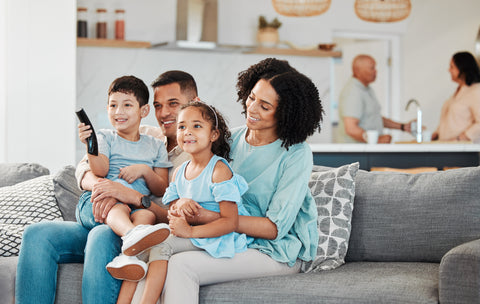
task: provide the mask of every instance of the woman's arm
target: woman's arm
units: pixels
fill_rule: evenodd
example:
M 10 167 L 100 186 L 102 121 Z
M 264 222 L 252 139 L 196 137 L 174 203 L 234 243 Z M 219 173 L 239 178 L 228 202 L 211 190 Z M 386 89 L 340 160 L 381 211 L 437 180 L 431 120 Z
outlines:
M 171 216 L 169 222 L 172 233 L 177 236 L 187 238 L 197 238 L 218 237 L 235 231 L 238 225 L 238 212 L 236 202 L 223 201 L 219 203 L 220 209 L 219 217 L 213 221 L 202 225 L 192 226 L 189 225 L 183 217 Z
M 244 233 L 252 237 L 267 239 L 275 239 L 277 236 L 277 227 L 269 218 L 265 217 L 243 216 L 239 216 L 238 225 L 237 229 L 235 231 L 239 233 Z M 187 217 L 187 220 L 190 225 L 201 225 L 217 220 L 221 215 L 217 212 L 212 211 L 202 208 L 200 208 L 198 214 L 193 217 Z

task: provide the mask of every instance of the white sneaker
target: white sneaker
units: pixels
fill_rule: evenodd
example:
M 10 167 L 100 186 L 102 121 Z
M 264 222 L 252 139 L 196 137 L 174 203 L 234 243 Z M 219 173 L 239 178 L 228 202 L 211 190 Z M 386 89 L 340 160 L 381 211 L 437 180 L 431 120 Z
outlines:
M 122 253 L 129 256 L 135 256 L 152 247 L 163 242 L 170 234 L 170 229 L 168 225 L 164 223 L 153 225 L 139 225 L 130 230 L 126 235 L 122 237 L 123 242 L 122 249 Z
M 135 281 L 135 282 L 139 281 L 144 278 L 147 272 L 147 264 L 136 257 L 128 256 L 121 254 L 116 257 L 109 263 L 106 266 L 107 271 L 111 274 L 111 276 L 117 279 L 122 280 Z

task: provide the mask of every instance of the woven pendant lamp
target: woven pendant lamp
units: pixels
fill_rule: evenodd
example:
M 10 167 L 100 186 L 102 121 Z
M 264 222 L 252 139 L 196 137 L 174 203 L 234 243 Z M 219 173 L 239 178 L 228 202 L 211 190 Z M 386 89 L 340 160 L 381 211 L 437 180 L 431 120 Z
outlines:
M 271 0 L 275 10 L 280 14 L 286 16 L 295 17 L 299 17 L 314 16 L 319 15 L 325 12 L 329 9 L 332 0 Z
M 410 0 L 355 0 L 355 12 L 358 17 L 363 20 L 373 22 L 393 22 L 400 21 L 408 17 L 410 13 L 411 9 L 411 4 Z

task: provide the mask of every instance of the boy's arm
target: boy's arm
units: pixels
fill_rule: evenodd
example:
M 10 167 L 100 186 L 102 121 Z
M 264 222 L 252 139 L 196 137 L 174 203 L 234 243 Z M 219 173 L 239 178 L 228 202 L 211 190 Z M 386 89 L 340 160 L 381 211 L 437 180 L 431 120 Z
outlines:
M 99 153 L 99 155 L 97 156 L 89 154 L 87 154 L 88 158 L 88 160 L 92 173 L 96 175 L 96 176 L 103 177 L 107 176 L 109 169 L 109 160 L 107 156 Z
M 139 178 L 143 177 L 146 183 L 152 194 L 156 196 L 163 196 L 164 192 L 168 185 L 168 168 L 157 168 L 151 169 L 148 165 L 142 164 L 137 164 L 135 165 L 131 165 L 120 169 L 119 177 L 123 179 L 129 183 L 132 183 Z

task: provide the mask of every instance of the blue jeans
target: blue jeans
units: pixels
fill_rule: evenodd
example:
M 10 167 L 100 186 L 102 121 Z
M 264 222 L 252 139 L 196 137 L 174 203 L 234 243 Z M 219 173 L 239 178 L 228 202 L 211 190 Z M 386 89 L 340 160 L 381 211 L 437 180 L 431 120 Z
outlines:
M 91 201 L 91 191 L 84 191 L 81 195 L 78 203 L 76 209 L 75 215 L 78 223 L 89 230 L 101 224 L 102 223 L 95 222 L 92 207 L 93 209 L 93 205 Z
M 56 290 L 58 264 L 67 263 L 83 263 L 82 294 L 82 302 L 90 304 L 95 303 L 116 303 L 117 298 L 122 281 L 114 279 L 105 268 L 106 264 L 120 253 L 121 239 L 106 225 L 99 225 L 89 231 L 77 222 L 65 221 L 67 222 L 43 222 L 32 224 L 26 228 L 23 235 L 21 248 L 17 267 L 16 286 L 15 290 L 16 304 L 37 303 L 54 303 Z

